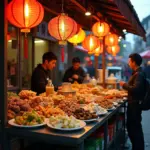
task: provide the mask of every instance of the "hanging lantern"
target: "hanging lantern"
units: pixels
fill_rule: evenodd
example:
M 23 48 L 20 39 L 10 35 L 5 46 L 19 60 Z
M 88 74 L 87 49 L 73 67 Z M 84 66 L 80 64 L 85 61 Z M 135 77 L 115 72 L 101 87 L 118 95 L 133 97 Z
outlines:
M 111 34 L 107 35 L 105 39 L 105 43 L 107 46 L 111 46 L 119 44 L 118 43 L 118 36 L 115 34 Z
M 74 45 L 78 45 L 77 44 L 82 42 L 85 38 L 85 35 L 86 37 L 85 31 L 80 28 L 79 32 L 71 38 L 67 40 L 69 41 L 67 42 L 73 43 Z
M 21 28 L 21 32 L 30 32 L 30 29 L 40 24 L 43 19 L 44 15 L 44 10 L 41 4 L 35 0 L 12 0 L 7 6 L 6 11 L 7 9 L 7 19 L 8 19 L 10 23 L 19 28 Z
M 99 56 L 103 51 L 103 45 L 100 41 L 99 46 L 99 47 L 95 49 L 94 54 L 95 56 Z
M 101 21 L 97 22 L 92 26 L 92 32 L 93 32 L 95 36 L 101 37 L 105 36 L 109 33 L 110 29 L 109 25 L 105 22 L 99 22 Z
M 78 27 L 77 23 L 71 18 L 66 15 L 65 13 L 61 13 L 60 15 L 50 20 L 48 24 L 48 30 L 51 36 L 52 36 L 61 42 L 60 43 L 60 44 L 64 44 L 62 43 L 66 44 L 63 42 L 67 40 L 77 33 Z
M 27 33 L 30 32 L 30 29 L 40 24 L 43 19 L 44 15 L 44 10 L 41 4 L 35 0 L 13 0 L 7 5 L 6 9 L 6 13 L 8 21 L 15 26 L 19 28 L 21 28 L 21 32 Z M 26 34 L 25 33 L 24 46 L 24 57 L 27 58 L 28 58 L 28 43 Z
M 107 52 L 113 56 L 116 56 L 117 54 L 120 50 L 120 46 L 119 45 L 116 45 L 112 46 L 108 46 L 107 48 Z
M 90 52 L 90 54 L 93 53 L 94 53 L 94 51 L 99 45 L 99 39 L 96 37 L 92 35 L 88 35 L 84 40 L 82 43 L 83 48 L 87 50 L 89 54 Z

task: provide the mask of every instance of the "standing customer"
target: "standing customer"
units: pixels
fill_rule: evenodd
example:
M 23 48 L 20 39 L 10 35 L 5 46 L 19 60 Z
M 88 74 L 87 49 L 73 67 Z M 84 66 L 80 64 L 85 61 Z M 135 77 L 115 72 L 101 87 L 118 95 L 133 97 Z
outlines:
M 140 101 L 144 99 L 145 91 L 145 79 L 143 75 L 142 74 L 142 70 L 140 66 L 142 63 L 142 59 L 140 55 L 136 53 L 129 55 L 129 59 L 128 62 L 129 66 L 133 71 L 132 75 L 129 80 L 128 83 L 126 83 L 122 81 L 120 82 L 120 86 L 124 87 L 122 88 L 128 91 L 128 98 L 127 117 L 127 125 L 128 135 L 131 141 L 132 145 L 132 150 L 144 150 L 144 139 L 142 127 L 141 123 L 142 119 L 141 113 L 142 115 L 142 111 L 140 108 L 139 100 Z
M 38 65 L 34 70 L 32 74 L 31 81 L 31 90 L 37 92 L 38 95 L 45 92 L 47 83 L 48 83 L 48 80 L 51 79 L 50 72 L 51 71 L 55 68 L 56 64 L 57 58 L 55 54 L 51 52 L 48 52 L 44 53 L 44 54 L 42 58 L 43 63 L 42 64 L 38 64 Z

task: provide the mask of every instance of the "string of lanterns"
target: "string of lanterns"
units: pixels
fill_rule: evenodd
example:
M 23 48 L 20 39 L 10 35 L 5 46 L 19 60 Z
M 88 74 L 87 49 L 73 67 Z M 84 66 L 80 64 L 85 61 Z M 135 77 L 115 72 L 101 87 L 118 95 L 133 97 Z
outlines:
M 104 46 L 99 39 L 101 39 L 105 37 L 105 44 L 107 47 L 107 52 L 113 55 L 114 56 L 119 52 L 120 48 L 118 45 L 118 37 L 116 34 L 110 33 L 110 28 L 108 24 L 106 22 L 102 21 L 97 22 L 92 26 L 92 30 L 93 34 L 86 36 L 85 31 L 81 29 L 74 19 L 73 19 L 66 14 L 62 12 L 61 14 L 56 17 L 55 17 L 49 21 L 48 26 L 48 31 L 51 36 L 58 40 L 61 45 L 64 45 L 67 41 L 76 45 L 80 43 L 82 43 L 83 48 L 87 50 L 89 55 L 94 54 L 96 55 L 94 56 L 98 56 L 103 52 Z M 7 9 L 7 17 L 9 22 L 22 30 L 20 31 L 25 33 L 25 35 L 29 32 L 30 32 L 30 29 L 40 24 L 43 19 L 44 15 L 44 10 L 42 5 L 36 0 L 12 0 L 7 6 L 6 11 Z M 24 57 L 28 59 L 27 44 L 27 36 L 25 36 L 24 50 Z

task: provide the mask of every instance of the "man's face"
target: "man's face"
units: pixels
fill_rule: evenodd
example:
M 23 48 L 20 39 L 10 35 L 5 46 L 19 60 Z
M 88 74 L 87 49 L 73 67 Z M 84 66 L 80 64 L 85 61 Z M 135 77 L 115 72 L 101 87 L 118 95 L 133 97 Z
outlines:
M 135 62 L 131 60 L 131 58 L 128 59 L 128 64 L 131 69 L 133 70 L 135 66 Z
M 78 70 L 80 66 L 80 63 L 73 63 L 73 68 L 74 70 Z
M 52 60 L 48 62 L 47 60 L 45 61 L 47 70 L 54 70 L 52 69 L 56 67 L 56 60 Z

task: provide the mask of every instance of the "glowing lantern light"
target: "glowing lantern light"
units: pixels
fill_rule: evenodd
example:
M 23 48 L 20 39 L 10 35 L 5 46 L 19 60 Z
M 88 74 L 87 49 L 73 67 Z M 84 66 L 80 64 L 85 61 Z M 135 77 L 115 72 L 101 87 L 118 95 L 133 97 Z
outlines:
M 103 44 L 101 43 L 99 43 L 99 47 L 95 49 L 94 54 L 95 56 L 99 56 L 103 51 Z
M 30 29 L 40 24 L 43 19 L 44 15 L 44 10 L 41 4 L 35 0 L 13 0 L 7 5 L 6 9 L 6 13 L 8 21 L 15 26 L 19 28 L 21 28 L 21 32 L 25 32 L 26 33 L 30 32 Z M 28 58 L 28 45 L 27 36 L 25 36 L 24 43 L 24 57 L 27 58 Z
M 120 50 L 120 46 L 118 45 L 114 45 L 116 46 L 108 46 L 107 49 L 108 53 L 112 55 L 112 56 L 116 56 L 116 55 Z
M 107 46 L 111 46 L 119 44 L 118 43 L 118 36 L 115 34 L 111 34 L 107 35 L 105 39 L 105 43 Z
M 82 44 L 83 48 L 87 50 L 89 54 L 93 54 L 95 49 L 99 46 L 99 39 L 96 37 L 92 35 L 88 35 L 84 40 Z
M 71 38 L 67 40 L 69 41 L 67 42 L 73 43 L 74 45 L 78 45 L 77 44 L 82 42 L 85 38 L 86 34 L 85 34 L 84 30 L 83 30 L 80 28 L 79 32 Z
M 17 27 L 21 28 L 21 32 L 30 32 L 30 29 L 40 24 L 43 19 L 44 15 L 44 10 L 41 4 L 35 0 L 13 0 L 8 4 L 6 9 L 7 13 L 7 18 L 11 24 L 12 24 Z
M 93 25 L 92 29 L 92 33 L 93 32 L 95 36 L 102 37 L 107 35 L 108 34 L 110 30 L 109 25 L 105 22 L 99 22 L 101 21 L 97 22 Z
M 61 13 L 60 15 L 50 20 L 48 24 L 48 30 L 51 36 L 52 36 L 58 40 L 59 40 L 61 44 L 65 44 L 65 42 L 63 42 L 67 40 L 77 33 L 78 29 L 78 25 L 77 24 L 72 18 L 68 17 L 65 13 Z

